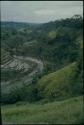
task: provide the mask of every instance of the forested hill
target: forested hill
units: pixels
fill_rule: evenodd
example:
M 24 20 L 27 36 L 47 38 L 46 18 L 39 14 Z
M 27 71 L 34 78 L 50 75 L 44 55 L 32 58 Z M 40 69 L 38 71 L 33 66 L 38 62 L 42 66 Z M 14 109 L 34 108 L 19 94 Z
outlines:
M 58 20 L 51 22 L 43 24 L 32 24 L 22 23 L 6 22 L 2 22 L 2 26 L 3 26 L 1 34 L 2 44 L 1 44 L 3 49 L 7 50 L 5 51 L 10 51 L 11 54 L 14 54 L 28 56 L 33 56 L 41 59 L 45 61 L 45 63 L 49 63 L 46 65 L 51 69 L 50 63 L 47 62 L 52 62 L 52 66 L 53 64 L 55 67 L 55 69 L 63 65 L 65 65 L 76 60 L 78 56 L 78 54 L 80 50 L 83 46 L 83 20 L 81 16 L 78 16 L 76 15 L 71 18 L 64 19 Z M 29 45 L 28 42 L 32 43 L 29 47 Z M 16 29 L 14 28 L 15 26 L 16 28 Z M 19 30 L 18 28 L 19 26 Z M 56 65 L 55 63 L 56 61 Z M 34 45 L 33 43 L 34 42 Z

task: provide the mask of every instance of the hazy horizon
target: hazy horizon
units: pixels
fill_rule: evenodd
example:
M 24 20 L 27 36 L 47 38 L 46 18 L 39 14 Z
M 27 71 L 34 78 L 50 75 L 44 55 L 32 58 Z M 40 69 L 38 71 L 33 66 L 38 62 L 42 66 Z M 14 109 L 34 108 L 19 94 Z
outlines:
M 1 1 L 1 21 L 14 22 L 32 23 L 46 23 L 48 22 L 57 20 L 62 19 L 69 18 L 73 16 L 74 15 L 78 14 L 82 16 L 83 16 L 83 2 L 81 1 Z

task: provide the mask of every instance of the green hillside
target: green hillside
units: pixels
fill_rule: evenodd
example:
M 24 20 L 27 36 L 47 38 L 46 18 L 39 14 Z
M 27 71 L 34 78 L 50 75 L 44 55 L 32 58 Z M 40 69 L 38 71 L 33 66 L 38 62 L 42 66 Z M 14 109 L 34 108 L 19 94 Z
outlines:
M 21 104 L 18 103 L 13 105 L 3 106 L 2 107 L 2 115 L 3 123 L 20 123 L 18 124 L 22 123 L 20 124 L 29 123 L 35 123 L 33 124 L 38 123 L 36 124 L 40 123 L 44 123 L 61 124 L 74 124 L 83 123 L 83 97 L 81 96 L 79 97 L 77 97 L 69 99 L 65 101 L 49 103 L 45 104 L 27 104 L 23 103 Z
M 44 76 L 44 77 L 41 78 L 38 82 L 38 86 L 39 90 L 43 97 L 44 98 L 48 98 L 50 100 L 54 99 L 58 100 L 62 100 L 70 97 L 82 94 L 82 91 L 83 85 L 81 81 L 81 77 L 80 79 L 78 75 L 78 79 L 77 76 L 78 72 L 77 71 L 77 65 L 75 61 L 74 63 L 70 64 L 69 65 L 64 67 L 65 68 L 62 68 L 57 71 Z

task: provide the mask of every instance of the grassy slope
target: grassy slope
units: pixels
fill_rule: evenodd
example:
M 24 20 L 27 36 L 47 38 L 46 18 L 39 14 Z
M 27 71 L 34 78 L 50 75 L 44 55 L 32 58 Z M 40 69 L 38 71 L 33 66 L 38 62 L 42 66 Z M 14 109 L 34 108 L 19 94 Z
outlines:
M 78 82 L 76 77 L 75 76 L 77 71 L 76 70 L 77 66 L 76 68 L 76 63 L 73 63 L 69 65 L 64 67 L 64 68 L 61 69 L 53 73 L 51 73 L 47 75 L 46 75 L 40 79 L 38 83 L 38 87 L 40 91 L 44 98 L 45 97 L 51 99 L 53 98 L 57 100 L 60 100 L 68 98 L 77 95 L 75 94 L 79 94 L 78 90 L 78 86 L 81 86 L 82 89 L 82 86 L 80 82 Z
M 14 105 L 16 104 L 12 105 L 2 106 L 2 115 L 3 123 L 59 123 L 63 124 L 72 123 L 82 123 L 83 121 L 83 97 L 81 96 L 73 98 L 63 101 L 59 102 L 57 102 L 49 103 L 41 105 L 42 104 L 26 104 Z

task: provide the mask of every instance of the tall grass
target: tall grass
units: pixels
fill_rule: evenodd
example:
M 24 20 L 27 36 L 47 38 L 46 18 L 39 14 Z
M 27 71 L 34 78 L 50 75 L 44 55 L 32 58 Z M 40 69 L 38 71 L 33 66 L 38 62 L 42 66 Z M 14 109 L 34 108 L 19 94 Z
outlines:
M 50 103 L 42 104 L 26 104 L 24 103 L 20 104 L 16 104 L 12 105 L 2 106 L 2 119 L 3 123 L 21 123 L 19 124 L 28 123 L 47 123 L 64 124 L 70 124 L 74 123 L 74 124 L 78 123 L 82 123 L 83 121 L 83 97 L 82 96 L 78 97 L 72 98 L 68 100 L 62 101 L 58 102 L 60 101 Z

